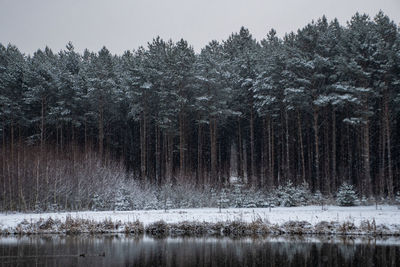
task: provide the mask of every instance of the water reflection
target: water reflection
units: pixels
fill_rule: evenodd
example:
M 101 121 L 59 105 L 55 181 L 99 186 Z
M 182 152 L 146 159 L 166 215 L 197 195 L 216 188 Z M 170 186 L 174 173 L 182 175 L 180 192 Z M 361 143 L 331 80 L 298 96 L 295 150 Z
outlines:
M 330 239 L 319 237 L 287 238 L 279 237 L 272 237 L 256 239 L 205 238 L 177 238 L 155 239 L 147 237 L 137 237 L 118 235 L 80 236 L 37 235 L 39 236 L 7 237 L 0 237 L 0 266 L 9 266 L 13 265 L 24 266 L 40 265 L 49 266 L 364 266 L 400 266 L 400 238 L 378 239 Z

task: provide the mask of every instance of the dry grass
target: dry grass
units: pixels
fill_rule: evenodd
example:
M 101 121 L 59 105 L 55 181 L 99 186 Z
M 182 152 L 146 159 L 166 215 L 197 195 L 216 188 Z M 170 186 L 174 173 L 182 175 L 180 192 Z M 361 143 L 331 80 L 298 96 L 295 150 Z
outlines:
M 92 220 L 77 218 L 73 218 L 68 215 L 64 221 L 57 219 L 48 218 L 46 220 L 42 218 L 36 221 L 30 221 L 25 220 L 21 222 L 14 228 L 6 228 L 0 230 L 0 234 L 31 234 L 54 233 L 61 233 L 71 235 L 86 233 L 94 234 L 103 233 L 123 233 L 137 235 L 145 234 L 155 237 L 180 236 L 225 236 L 234 237 L 257 236 L 267 235 L 271 234 L 278 235 L 286 234 L 299 236 L 304 234 L 337 235 L 356 235 L 377 236 L 400 235 L 400 225 L 395 225 L 390 228 L 384 225 L 376 225 L 375 220 L 369 221 L 364 221 L 357 227 L 351 222 L 345 222 L 343 223 L 322 221 L 314 226 L 305 221 L 290 221 L 281 225 L 275 224 L 271 224 L 260 219 L 255 220 L 249 223 L 239 220 L 210 223 L 211 222 L 186 221 L 169 224 L 162 220 L 150 224 L 144 227 L 143 223 L 137 220 L 133 222 L 129 222 L 113 221 L 109 218 L 99 222 Z

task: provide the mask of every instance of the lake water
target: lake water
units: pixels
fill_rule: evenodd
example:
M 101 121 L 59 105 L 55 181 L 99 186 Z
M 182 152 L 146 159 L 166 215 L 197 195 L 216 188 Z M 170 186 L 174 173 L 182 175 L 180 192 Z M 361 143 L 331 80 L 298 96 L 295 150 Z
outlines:
M 18 236 L 0 237 L 0 266 L 128 266 L 364 266 L 400 266 L 400 238 L 376 239 L 347 239 L 319 237 L 296 237 L 289 238 L 279 237 L 257 238 L 243 238 L 239 239 L 207 237 L 203 238 L 170 238 L 158 239 L 147 237 L 137 237 L 121 235 L 101 235 L 97 236 L 85 235 L 71 236 L 50 235 Z

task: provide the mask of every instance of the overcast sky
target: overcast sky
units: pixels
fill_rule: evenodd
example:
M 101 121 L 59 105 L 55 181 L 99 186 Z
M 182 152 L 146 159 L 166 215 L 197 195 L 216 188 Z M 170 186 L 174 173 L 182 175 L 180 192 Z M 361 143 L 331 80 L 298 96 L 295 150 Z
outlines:
M 287 32 L 294 31 L 325 14 L 330 20 L 336 17 L 343 25 L 357 12 L 366 13 L 373 17 L 381 9 L 398 25 L 400 21 L 400 0 L 199 0 L 193 1 L 187 0 L 63 0 L 0 0 L 0 42 L 4 45 L 11 43 L 17 45 L 20 50 L 25 53 L 32 53 L 39 48 L 43 48 L 47 45 L 55 51 L 63 49 L 68 41 L 72 41 L 77 51 L 81 52 L 86 48 L 92 51 L 97 51 L 104 45 L 113 53 L 120 54 L 124 51 L 135 49 L 141 45 L 145 45 L 158 35 L 165 39 L 171 39 L 175 41 L 183 38 L 191 44 L 197 52 L 210 41 L 214 39 L 221 41 L 225 39 L 233 32 L 237 32 L 241 26 L 246 26 L 257 40 L 263 39 L 271 28 L 275 28 L 281 37 Z

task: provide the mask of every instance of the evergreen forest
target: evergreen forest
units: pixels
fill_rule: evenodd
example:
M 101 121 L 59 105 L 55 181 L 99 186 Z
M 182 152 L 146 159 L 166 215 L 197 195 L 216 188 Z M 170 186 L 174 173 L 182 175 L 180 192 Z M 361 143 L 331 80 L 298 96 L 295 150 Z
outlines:
M 275 30 L 266 31 L 264 40 L 256 40 L 245 26 L 222 41 L 211 41 L 198 53 L 183 39 L 176 42 L 156 37 L 145 46 L 114 56 L 105 46 L 98 52 L 86 50 L 82 53 L 76 52 L 72 43 L 68 43 L 65 49 L 56 52 L 47 47 L 27 56 L 12 44 L 0 44 L 0 210 L 88 209 L 96 201 L 107 201 L 107 195 L 129 191 L 129 183 L 145 190 L 150 187 L 167 190 L 182 185 L 198 190 L 213 190 L 229 187 L 230 177 L 237 177 L 243 187 L 259 191 L 270 191 L 288 183 L 298 186 L 307 184 L 311 192 L 318 192 L 325 196 L 333 196 L 344 182 L 355 186 L 359 196 L 393 199 L 400 188 L 400 27 L 381 11 L 375 17 L 357 13 L 343 26 L 335 19 L 330 21 L 324 16 L 298 30 L 279 37 Z

